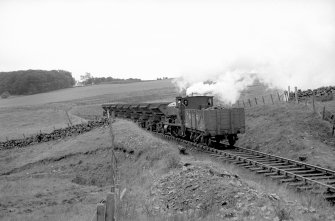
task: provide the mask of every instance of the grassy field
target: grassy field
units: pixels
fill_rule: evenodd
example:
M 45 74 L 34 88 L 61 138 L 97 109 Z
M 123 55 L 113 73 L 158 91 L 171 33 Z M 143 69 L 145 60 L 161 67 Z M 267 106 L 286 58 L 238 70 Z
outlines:
M 170 80 L 163 80 L 159 81 L 153 81 L 125 84 L 106 84 L 60 90 L 47 93 L 11 98 L 12 99 L 0 99 L 0 141 L 13 138 L 20 138 L 41 132 L 49 132 L 55 128 L 65 127 L 69 124 L 69 120 L 67 116 L 66 111 L 69 115 L 70 119 L 73 124 L 80 123 L 87 120 L 91 120 L 102 114 L 101 104 L 105 103 L 116 102 L 126 103 L 127 102 L 146 102 L 169 101 L 173 101 L 175 97 L 178 93 Z
M 104 84 L 82 87 L 71 88 L 54 91 L 46 93 L 42 93 L 33 95 L 25 96 L 20 96 L 7 99 L 0 99 L 0 108 L 7 107 L 27 106 L 36 105 L 44 105 L 49 103 L 75 101 L 76 103 L 84 100 L 91 103 L 99 101 L 101 103 L 111 102 L 122 98 L 126 95 L 133 95 L 138 94 L 142 92 L 149 91 L 157 91 L 164 90 L 175 91 L 173 85 L 170 80 L 161 80 L 159 81 L 152 81 L 142 82 L 127 84 Z
M 86 120 L 72 114 L 67 115 L 65 110 L 60 109 L 42 108 L 33 108 L 17 107 L 10 112 L 4 111 L 0 111 L 0 132 L 0 141 L 5 141 L 3 140 L 27 136 L 34 134 L 40 133 L 40 131 L 45 132 L 50 132 L 55 129 L 67 127 L 70 124 L 76 124 L 81 123 L 86 121 Z

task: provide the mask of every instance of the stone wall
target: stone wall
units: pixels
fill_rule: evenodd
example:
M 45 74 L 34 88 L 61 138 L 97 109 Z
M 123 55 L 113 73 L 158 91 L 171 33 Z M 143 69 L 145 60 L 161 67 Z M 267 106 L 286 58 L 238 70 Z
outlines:
M 335 94 L 335 86 L 329 86 L 327 87 L 322 87 L 312 90 L 310 89 L 303 91 L 299 89 L 297 92 L 299 101 L 307 99 L 312 97 L 314 92 L 315 98 L 318 101 L 328 101 L 333 99 L 333 94 Z M 289 100 L 295 100 L 295 93 L 293 92 L 291 92 L 289 98 Z
M 99 119 L 101 120 L 93 121 L 89 121 L 86 123 L 79 124 L 70 126 L 65 128 L 57 129 L 53 131 L 50 133 L 42 133 L 24 138 L 17 139 L 13 139 L 2 142 L 0 142 L 0 150 L 3 149 L 9 149 L 17 147 L 23 147 L 39 143 L 46 142 L 53 140 L 57 140 L 62 139 L 66 137 L 80 134 L 91 131 L 93 129 L 108 124 L 108 121 L 105 119 Z

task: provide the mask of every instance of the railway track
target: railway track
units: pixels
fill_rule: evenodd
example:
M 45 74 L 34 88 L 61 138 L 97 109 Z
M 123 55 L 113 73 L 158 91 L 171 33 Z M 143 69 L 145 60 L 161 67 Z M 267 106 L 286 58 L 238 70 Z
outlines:
M 321 197 L 335 205 L 335 171 L 305 163 L 277 156 L 257 151 L 239 147 L 235 147 L 235 149 L 230 149 L 220 150 L 206 146 L 206 145 L 195 143 L 178 138 L 165 134 L 154 132 L 156 134 L 168 140 L 174 140 L 181 143 L 187 144 L 187 147 L 193 150 L 208 153 L 212 157 L 224 160 L 245 168 L 258 174 L 262 174 L 264 176 L 269 177 L 279 182 L 295 189 L 298 191 L 306 191 L 312 194 L 320 195 Z M 220 143 L 222 149 L 228 146 Z

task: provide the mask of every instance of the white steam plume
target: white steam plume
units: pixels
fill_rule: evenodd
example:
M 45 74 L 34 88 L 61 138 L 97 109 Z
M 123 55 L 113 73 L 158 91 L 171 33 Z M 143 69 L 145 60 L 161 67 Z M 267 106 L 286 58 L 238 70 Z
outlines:
M 175 81 L 180 89 L 185 89 L 188 95 L 193 93 L 217 95 L 221 101 L 227 104 L 232 104 L 239 98 L 240 92 L 253 82 L 256 78 L 273 88 L 285 89 L 289 86 L 296 86 L 302 89 L 321 87 L 335 84 L 335 2 L 329 1 L 287 1 L 254 1 L 259 4 L 248 4 L 230 5 L 240 13 L 241 19 L 233 20 L 222 20 L 222 28 L 226 31 L 218 33 L 206 44 L 207 48 L 198 48 L 199 55 L 192 57 L 189 62 L 193 62 L 193 66 L 185 67 L 182 71 L 182 75 Z M 248 10 L 236 8 L 248 5 Z

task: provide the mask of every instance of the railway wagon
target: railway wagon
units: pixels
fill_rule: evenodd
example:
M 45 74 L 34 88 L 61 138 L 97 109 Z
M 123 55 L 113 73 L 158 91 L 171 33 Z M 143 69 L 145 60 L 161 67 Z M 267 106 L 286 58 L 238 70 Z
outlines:
M 230 145 L 234 145 L 237 139 L 238 139 L 237 134 L 245 132 L 245 114 L 243 108 L 221 108 L 219 109 L 209 109 L 195 110 L 193 109 L 185 110 L 185 127 L 194 133 L 193 137 L 194 136 L 201 136 L 203 142 L 209 144 L 212 138 L 218 142 L 227 139 Z
M 244 108 L 225 108 L 213 106 L 213 96 L 193 96 L 191 97 L 177 97 L 177 107 L 181 110 L 181 114 L 184 118 L 183 122 L 185 129 L 186 137 L 190 140 L 207 144 L 207 145 L 212 146 L 213 141 L 218 143 L 222 141 L 227 140 L 232 147 L 238 139 L 237 134 L 241 133 L 245 133 L 245 115 Z
M 215 143 L 227 140 L 232 147 L 238 138 L 236 134 L 245 133 L 245 114 L 243 108 L 219 108 L 213 106 L 213 96 L 187 96 L 185 97 L 176 97 L 176 101 L 171 103 L 153 103 L 131 104 L 103 104 L 104 115 L 130 119 L 137 123 L 143 128 L 160 133 L 168 134 L 198 143 L 204 143 L 211 147 Z

